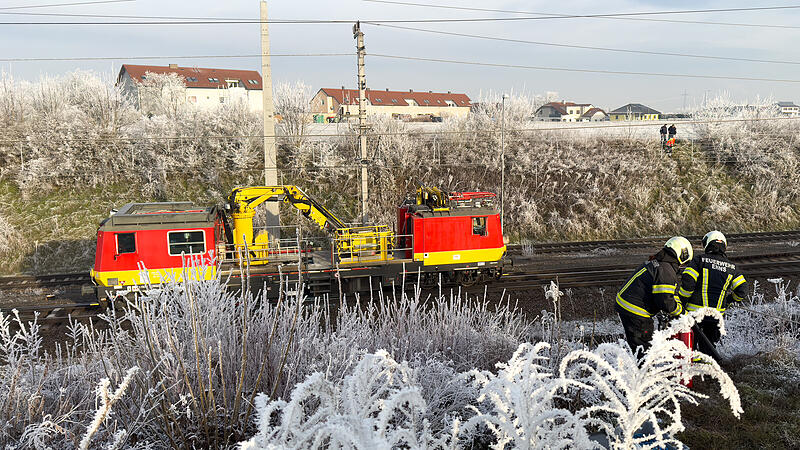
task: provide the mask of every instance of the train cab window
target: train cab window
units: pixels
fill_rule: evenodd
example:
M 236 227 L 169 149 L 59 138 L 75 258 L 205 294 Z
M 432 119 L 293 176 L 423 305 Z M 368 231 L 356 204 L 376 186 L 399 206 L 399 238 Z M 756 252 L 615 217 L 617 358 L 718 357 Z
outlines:
M 473 235 L 487 236 L 486 217 L 472 217 L 472 223 Z
M 169 255 L 174 256 L 181 255 L 181 253 L 187 254 L 200 254 L 205 253 L 205 236 L 203 231 L 173 231 L 168 233 Z
M 116 233 L 117 243 L 117 254 L 128 253 L 136 253 L 135 237 L 135 233 Z

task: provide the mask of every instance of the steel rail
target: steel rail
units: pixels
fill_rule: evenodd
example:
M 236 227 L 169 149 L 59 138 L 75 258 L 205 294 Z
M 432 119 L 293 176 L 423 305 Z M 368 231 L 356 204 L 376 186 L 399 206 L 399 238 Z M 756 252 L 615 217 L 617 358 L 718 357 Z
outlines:
M 67 273 L 35 276 L 31 275 L 0 277 L 0 290 L 59 286 L 76 285 L 87 283 L 91 281 L 89 274 L 84 271 L 79 273 Z
M 613 240 L 577 241 L 531 243 L 529 249 L 533 255 L 547 253 L 565 253 L 579 251 L 589 251 L 601 248 L 625 249 L 661 246 L 668 236 L 653 236 L 655 237 Z M 800 241 L 800 230 L 780 231 L 730 234 L 726 236 L 729 243 L 745 244 L 768 241 L 795 240 Z M 509 254 L 523 254 L 524 245 L 520 244 L 508 245 Z M 692 241 L 701 241 L 702 235 L 690 235 L 686 238 Z

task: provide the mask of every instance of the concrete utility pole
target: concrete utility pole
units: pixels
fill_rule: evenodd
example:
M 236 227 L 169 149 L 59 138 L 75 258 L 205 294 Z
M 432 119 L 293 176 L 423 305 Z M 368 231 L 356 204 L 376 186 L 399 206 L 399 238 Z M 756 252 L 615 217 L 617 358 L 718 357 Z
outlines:
M 361 221 L 364 226 L 368 221 L 367 212 L 368 190 L 368 185 L 366 131 L 366 87 L 365 64 L 365 54 L 364 35 L 360 28 L 360 22 L 357 22 L 353 27 L 353 36 L 357 41 L 358 78 L 359 102 L 359 117 L 358 122 L 359 138 L 361 187 L 360 191 L 361 203 Z
M 275 131 L 274 108 L 271 73 L 267 5 L 266 1 L 260 1 L 261 40 L 261 52 L 262 58 L 261 65 L 262 77 L 263 135 L 264 157 L 264 182 L 266 186 L 273 186 L 278 184 L 277 169 L 277 156 L 275 138 Z M 279 202 L 268 202 L 264 207 L 267 208 L 267 226 L 279 226 Z
M 501 112 L 501 189 L 500 193 L 501 201 L 501 232 L 504 224 L 504 201 L 505 171 L 505 146 L 504 142 L 505 116 L 505 100 L 509 97 L 506 93 L 502 95 Z

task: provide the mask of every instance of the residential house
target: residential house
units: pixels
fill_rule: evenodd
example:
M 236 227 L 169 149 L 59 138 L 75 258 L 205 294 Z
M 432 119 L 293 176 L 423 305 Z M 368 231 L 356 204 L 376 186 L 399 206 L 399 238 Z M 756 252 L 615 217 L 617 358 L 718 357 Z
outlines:
M 395 117 L 413 118 L 428 115 L 433 117 L 456 116 L 462 117 L 469 114 L 472 104 L 470 98 L 465 94 L 448 92 L 444 93 L 432 92 L 378 90 L 367 89 L 365 93 L 366 97 L 366 115 L 383 115 Z M 359 112 L 359 90 L 340 88 L 322 88 L 314 96 L 311 101 L 311 108 L 315 118 L 334 119 L 332 118 L 345 119 L 349 117 L 357 117 Z
M 608 121 L 609 117 L 607 113 L 600 108 L 592 107 L 580 116 L 579 121 L 584 122 L 591 122 Z
M 174 63 L 167 66 L 133 65 L 123 64 L 117 79 L 117 85 L 121 86 L 123 91 L 136 101 L 137 107 L 144 107 L 140 90 L 141 83 L 146 80 L 148 73 L 159 74 L 177 74 L 183 81 L 186 87 L 185 92 L 185 102 L 196 105 L 197 107 L 211 109 L 227 102 L 238 101 L 245 101 L 251 111 L 259 111 L 263 110 L 262 95 L 262 79 L 260 73 L 252 70 L 220 69 L 189 67 L 180 67 Z
M 622 121 L 659 120 L 661 113 L 658 111 L 638 103 L 630 103 L 614 110 L 609 113 L 610 119 L 612 121 Z
M 777 105 L 779 109 L 781 115 L 792 117 L 800 117 L 800 107 L 792 102 L 778 102 Z
M 563 102 L 550 102 L 545 104 L 538 108 L 534 114 L 534 120 L 542 121 L 561 122 L 577 122 L 598 121 L 609 120 L 607 115 L 602 109 L 597 108 L 590 104 L 581 104 L 561 101 Z

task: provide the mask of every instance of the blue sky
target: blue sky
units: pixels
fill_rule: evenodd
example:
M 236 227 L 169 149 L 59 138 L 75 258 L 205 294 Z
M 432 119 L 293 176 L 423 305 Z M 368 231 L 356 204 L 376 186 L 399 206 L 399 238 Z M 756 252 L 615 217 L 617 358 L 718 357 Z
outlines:
M 367 57 L 367 84 L 374 89 L 461 91 L 476 99 L 483 92 L 525 92 L 539 94 L 554 90 L 563 98 L 612 109 L 629 102 L 640 102 L 667 112 L 681 109 L 686 91 L 688 105 L 701 102 L 704 96 L 726 91 L 742 102 L 759 96 L 800 102 L 800 83 L 651 77 L 466 66 L 438 63 L 391 60 Z M 111 77 L 123 62 L 165 65 L 170 62 L 191 66 L 261 69 L 258 58 L 132 61 L 125 57 L 155 55 L 236 55 L 260 53 L 258 24 L 218 25 L 0 25 L 1 58 L 111 56 L 115 60 L 99 62 L 0 62 L 0 67 L 17 78 L 34 79 L 46 74 L 59 74 L 82 68 L 99 71 Z M 573 19 L 407 25 L 419 28 L 557 43 L 800 62 L 795 42 L 800 42 L 800 29 L 775 29 L 699 24 L 583 18 Z M 439 35 L 363 25 L 368 53 L 477 61 L 491 63 L 623 71 L 675 73 L 800 80 L 800 64 L 771 64 L 634 54 L 511 43 Z M 361 0 L 320 1 L 269 1 L 271 19 L 320 19 L 365 20 L 488 17 L 508 17 L 512 14 L 437 9 L 366 2 Z M 749 1 L 564 1 L 440 1 L 431 4 L 562 14 L 594 14 L 658 10 L 793 5 L 780 0 L 768 3 Z M 32 9 L 28 12 L 258 18 L 259 1 L 137 0 L 123 3 Z M 344 24 L 272 24 L 272 53 L 355 53 L 350 23 Z M 276 82 L 300 79 L 314 87 L 355 86 L 355 56 L 320 58 L 273 58 L 273 76 Z M 800 24 L 800 9 L 661 16 L 683 20 L 790 25 Z M 2 0 L 0 8 L 55 3 L 59 0 Z M 0 21 L 73 20 L 40 16 L 3 15 Z M 114 19 L 73 19 L 98 21 Z

